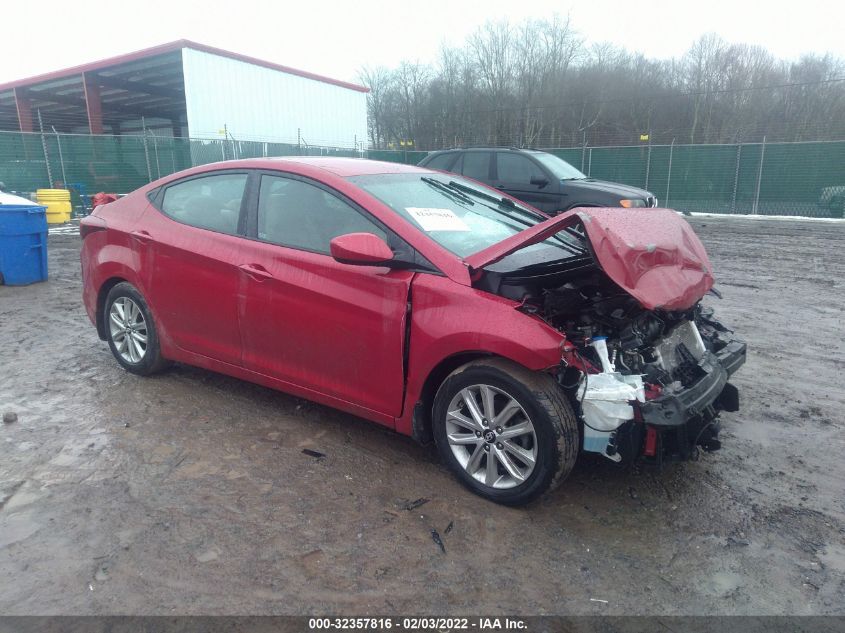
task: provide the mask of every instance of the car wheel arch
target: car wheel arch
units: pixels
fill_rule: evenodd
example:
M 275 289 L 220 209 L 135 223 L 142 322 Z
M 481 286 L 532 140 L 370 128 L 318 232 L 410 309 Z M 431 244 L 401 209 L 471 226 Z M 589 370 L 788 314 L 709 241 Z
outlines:
M 116 285 L 123 282 L 129 282 L 125 278 L 114 276 L 105 280 L 101 285 L 98 291 L 96 307 L 96 326 L 98 335 L 101 340 L 107 340 L 106 324 L 105 319 L 105 303 L 110 290 Z
M 412 428 L 412 437 L 422 444 L 427 445 L 433 441 L 432 428 L 432 413 L 435 396 L 440 387 L 449 376 L 458 369 L 474 361 L 484 359 L 500 359 L 527 369 L 530 371 L 534 371 L 513 359 L 503 355 L 481 350 L 473 350 L 454 353 L 439 361 L 428 373 L 421 388 L 413 408 L 411 424 Z

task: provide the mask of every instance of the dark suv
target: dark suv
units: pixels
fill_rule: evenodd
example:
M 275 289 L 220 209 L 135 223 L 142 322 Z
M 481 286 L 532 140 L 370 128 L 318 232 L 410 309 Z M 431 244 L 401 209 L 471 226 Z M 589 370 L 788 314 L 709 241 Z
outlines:
M 494 187 L 547 213 L 553 215 L 578 206 L 607 207 L 657 207 L 657 199 L 653 194 L 645 190 L 621 184 L 589 178 L 564 160 L 550 153 L 534 150 L 510 148 L 468 148 L 433 152 L 424 158 L 418 165 L 464 175 Z

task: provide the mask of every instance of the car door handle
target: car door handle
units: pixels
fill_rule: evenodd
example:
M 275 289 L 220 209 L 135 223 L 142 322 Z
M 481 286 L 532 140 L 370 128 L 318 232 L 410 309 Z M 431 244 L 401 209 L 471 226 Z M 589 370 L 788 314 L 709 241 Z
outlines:
M 143 230 L 133 231 L 130 234 L 131 237 L 140 243 L 145 244 L 152 240 L 152 236 L 148 232 Z
M 273 275 L 261 266 L 257 264 L 244 264 L 239 266 L 240 271 L 241 270 L 254 279 L 258 281 L 263 281 L 267 279 L 272 279 Z

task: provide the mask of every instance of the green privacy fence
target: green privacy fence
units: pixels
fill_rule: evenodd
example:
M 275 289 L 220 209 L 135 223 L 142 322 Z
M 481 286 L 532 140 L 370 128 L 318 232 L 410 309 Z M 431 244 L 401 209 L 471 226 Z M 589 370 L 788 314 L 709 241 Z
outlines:
M 684 211 L 822 217 L 841 217 L 845 208 L 845 141 L 800 143 L 756 143 L 725 145 L 647 145 L 615 147 L 548 148 L 592 178 L 615 181 L 648 189 L 658 197 L 661 205 Z M 297 155 L 365 156 L 372 159 L 416 165 L 428 152 L 397 150 L 372 150 L 365 152 L 348 149 L 265 142 L 158 137 L 151 134 L 133 136 L 77 135 L 0 132 L 0 179 L 9 191 L 30 192 L 64 182 L 76 193 L 92 194 L 98 191 L 126 193 L 157 178 L 193 166 L 229 159 Z
M 361 156 L 362 152 L 348 149 L 277 143 L 216 139 L 212 140 L 164 137 L 150 135 L 83 135 L 0 132 L 0 178 L 7 190 L 25 193 L 53 186 L 66 186 L 72 190 L 75 204 L 82 203 L 79 194 L 88 195 L 98 192 L 126 193 L 163 176 L 194 166 L 225 160 L 274 156 L 308 155 L 321 156 Z
M 841 217 L 845 204 L 845 142 L 818 142 L 814 143 L 761 143 L 726 145 L 685 145 L 583 148 L 550 150 L 581 169 L 590 177 L 621 182 L 649 189 L 658 197 L 661 205 L 693 212 L 732 213 L 770 215 L 794 215 L 814 217 Z
M 719 145 L 649 145 L 609 147 L 552 148 L 544 150 L 559 156 L 592 178 L 618 182 L 647 189 L 657 196 L 661 205 L 684 211 L 697 212 L 824 217 L 842 217 L 845 206 L 845 141 L 799 143 L 758 143 Z M 426 153 L 420 152 L 370 150 L 369 157 L 411 163 L 419 162 Z
M 422 151 L 392 150 L 368 150 L 367 157 L 374 160 L 403 163 L 408 164 L 417 164 L 430 152 Z

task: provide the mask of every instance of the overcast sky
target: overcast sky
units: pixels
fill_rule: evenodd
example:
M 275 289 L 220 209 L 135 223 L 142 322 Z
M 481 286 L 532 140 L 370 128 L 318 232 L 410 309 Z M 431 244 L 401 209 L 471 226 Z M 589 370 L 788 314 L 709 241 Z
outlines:
M 760 44 L 782 58 L 796 58 L 806 52 L 830 52 L 845 58 L 845 0 L 756 0 L 582 0 L 578 2 L 543 0 L 416 0 L 331 0 L 293 1 L 235 0 L 211 2 L 172 0 L 39 0 L 36 7 L 26 2 L 6 2 L 0 14 L 0 83 L 184 38 L 341 79 L 356 81 L 361 66 L 394 65 L 401 59 L 433 61 L 441 44 L 461 44 L 466 36 L 487 19 L 507 18 L 515 22 L 527 18 L 569 13 L 576 29 L 590 42 L 609 41 L 653 57 L 666 58 L 681 55 L 699 35 L 714 31 L 729 41 Z

